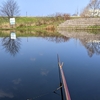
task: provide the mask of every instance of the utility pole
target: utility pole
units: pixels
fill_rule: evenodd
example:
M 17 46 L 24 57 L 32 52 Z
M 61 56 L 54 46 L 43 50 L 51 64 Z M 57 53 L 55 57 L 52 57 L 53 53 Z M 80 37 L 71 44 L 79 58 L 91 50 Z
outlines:
M 26 13 L 26 18 L 27 16 L 27 11 Z

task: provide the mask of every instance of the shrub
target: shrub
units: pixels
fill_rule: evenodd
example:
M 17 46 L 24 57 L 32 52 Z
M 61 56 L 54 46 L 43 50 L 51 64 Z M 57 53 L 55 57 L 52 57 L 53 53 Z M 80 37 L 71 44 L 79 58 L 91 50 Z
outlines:
M 55 30 L 55 29 L 54 25 L 48 25 L 46 28 L 46 30 Z
M 70 18 L 70 14 L 63 14 L 63 19 L 65 20 L 69 20 Z

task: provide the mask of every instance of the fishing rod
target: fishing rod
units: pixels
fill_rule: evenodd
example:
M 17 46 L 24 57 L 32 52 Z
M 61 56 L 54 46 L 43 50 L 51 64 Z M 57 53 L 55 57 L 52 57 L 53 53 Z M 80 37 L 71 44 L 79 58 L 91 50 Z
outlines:
M 59 75 L 60 85 L 61 87 L 63 85 L 61 77 L 60 68 L 59 69 L 60 59 L 58 54 L 57 54 L 58 66 Z M 64 100 L 63 96 L 63 92 L 62 88 L 60 88 L 61 96 L 61 100 Z
M 63 62 L 61 65 L 60 60 L 60 59 L 57 53 L 58 64 L 59 74 L 60 86 L 54 90 L 50 92 L 39 95 L 30 99 L 26 99 L 29 100 L 34 100 L 41 97 L 45 96 L 49 94 L 54 93 L 58 95 L 60 95 L 55 91 L 58 91 L 60 88 L 61 94 L 61 99 L 64 100 L 63 96 L 63 92 L 62 88 L 64 84 L 65 96 L 66 94 L 66 100 L 71 100 L 69 92 L 65 78 L 64 73 L 62 68 L 63 64 Z
M 66 98 L 66 100 L 71 100 L 68 88 L 66 80 L 64 74 L 62 67 L 63 67 L 63 63 L 64 62 L 60 63 L 60 59 L 58 55 L 57 54 L 58 60 L 58 64 L 61 76 L 64 87 L 65 94 Z

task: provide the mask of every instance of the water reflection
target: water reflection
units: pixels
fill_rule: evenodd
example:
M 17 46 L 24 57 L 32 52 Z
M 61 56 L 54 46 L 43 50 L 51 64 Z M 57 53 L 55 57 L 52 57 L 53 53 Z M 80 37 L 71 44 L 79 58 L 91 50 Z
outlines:
M 91 38 L 88 36 L 81 36 L 79 37 L 77 33 L 76 35 L 76 39 L 80 39 L 81 43 L 83 46 L 78 45 L 76 48 L 75 39 L 71 39 L 68 35 L 66 37 L 62 36 L 61 35 L 57 37 L 55 36 L 41 37 L 43 36 L 38 37 L 28 36 L 29 35 L 20 38 L 12 39 L 12 41 L 10 37 L 0 38 L 0 42 L 2 39 L 2 45 L 5 50 L 12 55 L 16 53 L 16 54 L 20 51 L 21 53 L 17 56 L 13 57 L 16 59 L 14 59 L 5 53 L 4 50 L 0 49 L 1 58 L 0 63 L 0 80 L 2 80 L 0 83 L 1 88 L 0 89 L 0 99 L 5 100 L 11 100 L 9 99 L 16 100 L 33 100 L 34 97 L 36 97 L 40 94 L 48 93 L 52 93 L 47 95 L 40 97 L 42 98 L 37 98 L 37 100 L 61 100 L 60 96 L 54 94 L 53 91 L 55 89 L 62 86 L 61 82 L 59 80 L 59 74 L 57 64 L 56 54 L 58 53 L 61 57 L 62 61 L 64 62 L 64 66 L 65 76 L 68 83 L 68 85 L 72 100 L 91 100 L 94 96 L 95 100 L 99 100 L 100 98 L 99 96 L 100 92 L 100 66 L 99 56 L 92 57 L 96 59 L 91 59 L 87 56 L 86 52 L 90 50 L 91 52 L 92 50 L 92 55 L 96 53 L 96 48 L 99 52 L 100 51 L 99 47 L 100 43 L 93 40 L 99 40 L 99 36 L 95 35 L 91 36 Z M 75 34 L 76 33 L 72 34 L 68 33 L 70 35 L 74 36 Z M 60 90 L 56 91 L 59 95 L 60 91 Z M 93 38 L 97 36 L 97 39 Z M 79 40 L 77 44 L 80 44 Z M 65 94 L 64 97 L 63 99 L 65 99 Z M 28 98 L 32 98 L 32 99 L 28 99 Z M 63 92 L 63 89 L 61 88 Z M 92 48 L 93 50 L 90 49 Z M 76 96 L 79 95 L 81 96 Z
M 45 39 L 49 41 L 55 42 L 58 43 L 63 42 L 67 42 L 70 38 L 63 36 L 61 37 L 42 37 Z
M 100 38 L 100 34 L 93 34 L 86 32 L 77 32 L 73 31 L 69 32 L 64 30 L 60 30 L 58 34 L 56 33 L 52 33 L 54 34 L 50 36 L 50 33 L 49 35 L 45 33 L 44 34 L 40 32 L 36 33 L 33 34 L 33 36 L 30 37 L 36 36 L 36 34 L 41 35 L 38 37 L 41 37 L 49 41 L 55 42 L 58 43 L 62 42 L 66 42 L 71 38 L 79 39 L 83 45 L 84 45 L 87 50 L 89 56 L 92 57 L 94 53 L 95 54 L 99 55 L 100 53 L 100 41 L 99 43 Z M 10 54 L 14 56 L 19 52 L 20 46 L 20 38 L 11 39 L 10 37 L 6 37 L 2 39 L 2 46 L 4 47 L 5 51 L 9 52 Z M 27 37 L 27 43 L 28 41 L 28 36 Z M 59 35 L 60 32 L 62 35 Z M 18 32 L 17 36 L 19 34 Z M 26 33 L 24 33 L 25 36 Z M 32 33 L 30 34 L 32 35 Z M 14 35 L 13 33 L 12 35 Z M 28 32 L 27 34 L 28 35 Z
M 0 98 L 6 98 L 4 97 L 13 98 L 15 96 L 10 92 L 11 93 L 7 92 L 6 92 L 2 90 L 0 90 Z
M 89 56 L 91 57 L 94 55 L 92 54 L 96 54 L 99 55 L 100 53 L 100 34 L 93 34 L 83 31 L 85 32 L 77 32 L 73 31 L 69 32 L 64 30 L 62 30 L 58 32 L 65 36 L 71 38 L 79 39 L 83 45 L 84 45 L 87 50 Z
M 6 37 L 2 38 L 2 45 L 6 52 L 10 53 L 13 57 L 14 56 L 19 52 L 21 45 L 21 41 L 19 37 L 18 39 L 18 34 L 20 36 L 18 32 L 17 37 L 16 36 L 15 32 L 11 32 L 10 34 L 10 38 L 9 36 L 4 36 Z M 65 42 L 69 40 L 69 38 L 68 37 L 59 35 L 59 33 L 57 34 L 54 33 L 54 36 L 43 36 L 45 35 L 41 36 L 41 35 L 38 37 L 43 37 L 41 38 L 48 40 L 46 41 L 50 41 L 58 43 Z M 28 39 L 28 35 L 26 38 L 27 38 L 27 43 L 29 40 Z M 30 37 L 36 37 L 34 35 Z M 7 35 L 6 32 L 5 34 Z
M 21 43 L 19 42 L 21 42 L 20 38 L 12 39 L 9 37 L 4 37 L 2 40 L 2 45 L 6 52 L 8 52 L 13 56 L 14 56 L 19 52 Z
M 92 57 L 93 55 L 94 54 L 99 55 L 100 53 L 100 45 L 99 36 L 100 38 L 99 34 L 97 39 L 94 34 L 94 37 L 89 36 L 91 37 L 88 38 L 87 36 L 87 39 L 83 38 L 85 39 L 80 39 L 81 43 L 84 45 L 87 50 L 89 56 Z M 90 38 L 90 39 L 89 40 L 89 38 Z
M 92 57 L 94 53 L 98 55 L 100 54 L 100 42 L 99 41 L 97 42 L 90 42 L 86 44 L 85 43 L 86 50 L 87 48 L 88 54 L 91 58 Z

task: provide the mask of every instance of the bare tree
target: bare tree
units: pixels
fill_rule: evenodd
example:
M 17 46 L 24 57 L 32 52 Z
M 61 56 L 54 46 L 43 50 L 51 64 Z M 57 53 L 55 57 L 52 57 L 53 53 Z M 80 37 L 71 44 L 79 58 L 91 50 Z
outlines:
M 19 14 L 19 10 L 20 12 L 19 7 L 16 1 L 12 0 L 6 0 L 8 1 L 4 1 L 0 7 L 0 14 L 1 16 L 10 18 L 16 16 L 20 15 Z
M 90 6 L 86 6 L 82 11 L 80 14 L 81 17 L 89 17 L 90 16 L 89 7 Z
M 88 5 L 91 11 L 93 17 L 96 16 L 98 16 L 100 13 L 99 9 L 100 11 L 100 0 L 90 0 L 90 1 L 89 5 Z
M 85 7 L 80 15 L 83 17 L 91 17 L 89 16 L 93 17 L 96 16 L 100 16 L 100 0 L 90 0 L 89 4 Z

